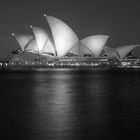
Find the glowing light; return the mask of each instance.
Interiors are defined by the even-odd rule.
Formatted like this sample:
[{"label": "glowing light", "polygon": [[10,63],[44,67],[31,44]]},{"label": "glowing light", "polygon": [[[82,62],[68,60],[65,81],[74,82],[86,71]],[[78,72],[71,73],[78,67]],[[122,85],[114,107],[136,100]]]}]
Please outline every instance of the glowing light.
[{"label": "glowing light", "polygon": [[13,33],[10,35],[14,36],[16,34]]},{"label": "glowing light", "polygon": [[100,64],[96,63],[93,65],[97,66]]}]

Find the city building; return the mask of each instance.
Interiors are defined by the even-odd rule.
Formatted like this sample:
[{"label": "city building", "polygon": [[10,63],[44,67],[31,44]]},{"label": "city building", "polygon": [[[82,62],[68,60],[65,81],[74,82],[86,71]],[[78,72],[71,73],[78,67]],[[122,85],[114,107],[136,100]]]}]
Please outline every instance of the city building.
[{"label": "city building", "polygon": [[17,50],[13,52],[13,55],[9,61],[9,65],[38,65],[55,67],[64,66],[98,66],[103,65],[103,66],[107,65],[108,66],[121,65],[124,59],[127,59],[127,55],[134,49],[140,45],[130,45],[114,48],[106,46],[107,41],[110,37],[107,35],[93,35],[80,40],[79,39],[73,30],[65,23],[59,19],[43,14],[46,19],[50,27],[50,29],[44,29],[40,27],[32,26],[30,26],[31,31],[32,29],[33,35],[17,34],[12,33],[12,35],[17,41],[19,43],[20,49]]}]

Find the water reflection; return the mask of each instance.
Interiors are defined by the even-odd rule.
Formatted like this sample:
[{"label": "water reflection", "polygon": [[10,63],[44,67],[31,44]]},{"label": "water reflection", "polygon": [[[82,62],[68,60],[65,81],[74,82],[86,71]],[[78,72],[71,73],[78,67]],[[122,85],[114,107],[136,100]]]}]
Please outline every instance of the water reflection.
[{"label": "water reflection", "polygon": [[110,114],[109,125],[110,131],[109,131],[111,136],[116,138],[117,139],[122,139],[133,138],[133,137],[138,135],[139,128],[138,125],[140,121],[138,121],[137,117],[139,113],[140,109],[140,103],[139,105],[140,96],[138,95],[140,90],[139,82],[140,74],[139,72],[131,72],[125,73],[121,72],[119,73],[115,73],[111,74],[108,76],[111,84],[110,88],[108,89],[109,97],[108,95],[109,100],[108,101],[110,109]]},{"label": "water reflection", "polygon": [[[108,112],[106,112],[108,105],[106,91],[108,87],[107,75],[98,74],[98,73],[94,75],[92,74],[83,74],[83,73],[76,76],[74,76],[74,81],[78,81],[76,87],[77,88],[73,88],[74,94],[75,92],[74,104],[75,108],[74,106],[75,119],[76,119],[74,128],[76,132],[76,138],[84,139],[88,139],[92,138],[96,139],[100,139],[100,137],[104,135],[107,129],[108,117]],[[99,79],[102,77],[102,80]]]},{"label": "water reflection", "polygon": [[105,128],[107,124],[108,115],[109,114],[105,113],[108,105],[107,102],[107,98],[105,94],[108,84],[106,76],[104,76],[103,80],[99,80],[101,77],[101,75],[82,74],[77,74],[71,73],[67,74],[61,73],[57,73],[52,75],[46,75],[46,78],[43,74],[33,75],[36,81],[34,87],[34,109],[35,107],[34,116],[34,120],[32,125],[38,125],[39,128],[35,128],[40,131],[40,135],[45,134],[45,137],[55,139],[53,138],[59,139],[57,138],[64,139],[71,139],[86,138],[88,134],[88,136],[100,137],[101,131],[105,131]]},{"label": "water reflection", "polygon": [[44,75],[40,74],[36,75],[35,74],[36,84],[34,88],[34,101],[36,110],[34,112],[34,120],[35,126],[37,122],[37,124],[40,128],[40,130],[39,131],[49,139],[56,139],[60,138],[67,139],[67,137],[70,137],[71,133],[70,133],[72,125],[72,118],[73,112],[72,110],[73,106],[71,98],[70,84],[71,76],[69,75],[47,75],[47,77],[44,77]]},{"label": "water reflection", "polygon": [[23,140],[58,140],[62,139],[66,140],[93,139],[99,140],[108,139],[125,139],[139,134],[140,118],[139,120],[140,112],[140,94],[139,96],[140,88],[139,83],[140,73],[102,73],[98,73],[67,71],[50,71],[44,72],[39,72],[14,74],[0,75],[1,94],[0,95],[0,112],[1,110],[0,123],[6,137]]}]

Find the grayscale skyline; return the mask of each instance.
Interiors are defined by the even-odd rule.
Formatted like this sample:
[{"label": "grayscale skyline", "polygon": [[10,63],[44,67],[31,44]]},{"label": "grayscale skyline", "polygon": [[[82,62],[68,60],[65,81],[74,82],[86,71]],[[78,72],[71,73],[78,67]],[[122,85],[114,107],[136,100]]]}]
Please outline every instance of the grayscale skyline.
[{"label": "grayscale skyline", "polygon": [[[110,36],[106,46],[115,47],[132,44],[139,44],[140,40],[140,14],[139,3],[134,1],[113,1],[109,0],[103,1],[87,1],[89,0],[84,1],[76,0],[78,1],[70,0],[72,1],[62,0],[47,0],[45,1],[37,1],[39,2],[31,1],[23,1],[1,2],[0,9],[0,19],[1,17],[0,26],[0,58],[5,58],[10,56],[11,52],[19,48],[18,44],[11,35],[12,32],[19,33],[24,33],[33,34],[29,26],[32,25],[48,29],[47,22],[43,16],[44,13],[51,15],[58,18],[62,20],[70,26],[81,40],[82,39],[90,35],[103,34]],[[140,56],[140,47],[134,51],[134,55]]]}]

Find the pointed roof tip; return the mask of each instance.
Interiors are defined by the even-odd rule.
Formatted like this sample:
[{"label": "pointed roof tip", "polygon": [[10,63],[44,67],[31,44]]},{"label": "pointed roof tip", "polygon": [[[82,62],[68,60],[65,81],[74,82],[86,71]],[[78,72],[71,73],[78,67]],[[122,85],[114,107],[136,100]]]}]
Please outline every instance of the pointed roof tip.
[{"label": "pointed roof tip", "polygon": [[15,36],[15,34],[13,33],[11,33],[11,36]]},{"label": "pointed roof tip", "polygon": [[[48,15],[46,15],[45,18],[46,18],[52,34],[55,45],[54,46],[57,53],[57,57],[61,57],[65,55],[70,48],[78,42],[79,42],[79,40],[77,36],[73,30],[72,30],[70,26],[69,26],[63,21],[55,17]],[[69,41],[68,45],[67,46],[67,41]],[[59,29],[59,34],[58,32]]]},{"label": "pointed roof tip", "polygon": [[43,16],[46,17],[47,15],[46,16],[45,12]]},{"label": "pointed roof tip", "polygon": [[99,35],[102,36],[106,37],[107,41],[110,37],[110,35],[105,35],[107,34],[103,35]]},{"label": "pointed roof tip", "polygon": [[[44,16],[46,19],[53,18],[59,19],[50,15],[44,14]],[[60,20],[60,19],[59,20]]]}]

